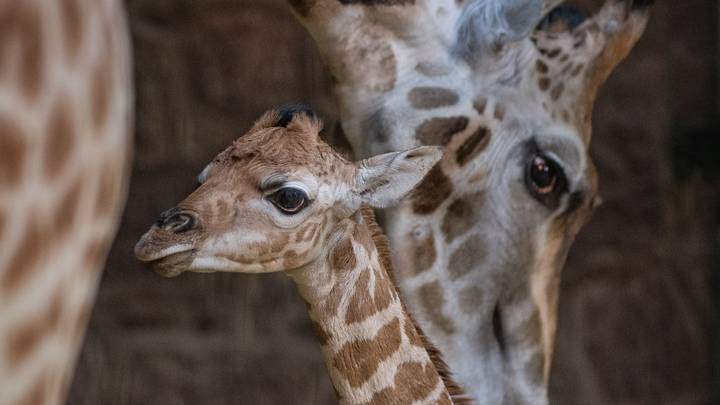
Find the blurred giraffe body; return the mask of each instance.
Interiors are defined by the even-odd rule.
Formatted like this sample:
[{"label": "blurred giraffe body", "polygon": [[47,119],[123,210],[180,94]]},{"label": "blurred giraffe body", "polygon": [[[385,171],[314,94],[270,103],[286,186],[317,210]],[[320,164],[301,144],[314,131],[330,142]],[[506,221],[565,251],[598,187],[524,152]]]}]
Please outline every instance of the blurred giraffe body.
[{"label": "blurred giraffe body", "polygon": [[647,21],[650,1],[607,1],[599,12],[587,20],[569,23],[552,11],[540,30],[534,28],[558,1],[522,0],[482,0],[470,1],[290,0],[296,14],[313,36],[335,80],[343,129],[355,152],[362,157],[422,145],[445,145],[444,157],[403,204],[384,212],[399,288],[407,306],[429,338],[442,351],[458,381],[481,404],[546,404],[548,380],[554,344],[560,272],[573,239],[599,202],[595,170],[588,153],[593,105],[598,89],[641,36]]},{"label": "blurred giraffe body", "polygon": [[131,95],[129,41],[123,12],[118,1],[60,1],[25,0],[21,1],[0,1],[0,194],[0,403],[5,404],[63,404],[88,320],[106,253],[117,226],[126,188],[130,147]]},{"label": "blurred giraffe body", "polygon": [[330,376],[342,404],[445,404],[466,402],[462,394],[452,382],[438,353],[426,344],[405,310],[389,273],[391,269],[385,239],[376,224],[371,210],[360,205],[385,206],[396,202],[414,187],[442,155],[438,147],[424,147],[374,157],[355,164],[348,162],[319,139],[320,123],[304,111],[284,110],[282,114],[272,111],[264,115],[251,130],[218,156],[200,175],[198,189],[168,212],[136,244],[135,255],[162,275],[175,276],[185,271],[222,271],[248,273],[286,272],[296,283],[306,303],[317,332]]}]

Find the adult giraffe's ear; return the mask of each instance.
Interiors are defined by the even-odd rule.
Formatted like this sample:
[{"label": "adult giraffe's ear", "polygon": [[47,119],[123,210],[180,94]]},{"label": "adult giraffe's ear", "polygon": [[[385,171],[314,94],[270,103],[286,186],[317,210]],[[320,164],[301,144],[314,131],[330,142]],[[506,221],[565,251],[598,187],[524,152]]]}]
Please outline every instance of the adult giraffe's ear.
[{"label": "adult giraffe's ear", "polygon": [[532,31],[550,6],[555,5],[560,2],[556,0],[472,0],[466,2],[458,21],[457,27],[456,42],[454,46],[454,52],[470,62],[479,60],[488,57],[488,52],[493,53],[502,49],[506,44],[526,38]]},{"label": "adult giraffe's ear", "polygon": [[422,146],[405,151],[388,153],[366,159],[357,163],[358,167],[355,177],[355,192],[363,202],[371,206],[380,208],[395,205],[415,187],[441,158],[443,153],[443,148],[435,146]]}]

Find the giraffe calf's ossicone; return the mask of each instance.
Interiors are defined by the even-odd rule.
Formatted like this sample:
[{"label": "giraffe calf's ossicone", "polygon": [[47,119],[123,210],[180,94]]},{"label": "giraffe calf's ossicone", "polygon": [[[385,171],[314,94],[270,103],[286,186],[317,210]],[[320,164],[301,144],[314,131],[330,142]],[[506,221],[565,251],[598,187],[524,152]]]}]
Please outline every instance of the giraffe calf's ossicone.
[{"label": "giraffe calf's ossicone", "polygon": [[391,278],[387,244],[367,206],[387,206],[396,204],[418,184],[443,155],[439,147],[420,147],[402,152],[387,153],[354,163],[347,161],[319,138],[321,123],[306,110],[294,108],[267,112],[249,131],[216,157],[199,177],[200,186],[177,206],[165,212],[136,245],[135,255],[164,276],[174,276],[186,271],[225,271],[251,273],[286,271],[295,281],[308,306],[311,318],[317,329],[327,367],[342,404],[430,403],[451,404],[451,395],[459,393],[437,352],[425,342],[410,316],[406,312]]}]

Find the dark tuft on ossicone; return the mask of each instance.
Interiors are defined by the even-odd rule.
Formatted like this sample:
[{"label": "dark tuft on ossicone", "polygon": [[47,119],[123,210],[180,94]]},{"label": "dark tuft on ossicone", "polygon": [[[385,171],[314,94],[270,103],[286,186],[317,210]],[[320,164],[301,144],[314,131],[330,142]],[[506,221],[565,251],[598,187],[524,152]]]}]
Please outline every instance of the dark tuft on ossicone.
[{"label": "dark tuft on ossicone", "polygon": [[583,10],[575,6],[565,4],[561,4],[552,10],[542,19],[538,25],[538,29],[552,31],[552,28],[558,24],[563,26],[566,30],[572,30],[584,22],[587,17]]},{"label": "dark tuft on ossicone", "polygon": [[305,114],[314,119],[316,116],[312,109],[308,106],[301,104],[287,104],[278,108],[279,118],[275,126],[282,127],[286,127],[293,119],[295,115],[300,113]]},{"label": "dark tuft on ossicone", "polygon": [[654,5],[655,1],[656,0],[634,0],[632,1],[631,10],[634,11],[643,11],[650,7]]}]

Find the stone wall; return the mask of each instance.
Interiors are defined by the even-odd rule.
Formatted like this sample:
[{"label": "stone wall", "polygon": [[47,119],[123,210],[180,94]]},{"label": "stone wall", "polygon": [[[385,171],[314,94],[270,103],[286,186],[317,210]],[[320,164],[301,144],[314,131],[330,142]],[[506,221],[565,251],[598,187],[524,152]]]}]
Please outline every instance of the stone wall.
[{"label": "stone wall", "polygon": [[[330,89],[331,81],[311,40],[280,0],[130,0],[128,4],[135,51],[137,106],[136,156],[129,199],[119,234],[109,258],[68,404],[331,404],[336,402],[304,306],[289,279],[282,275],[188,274],[176,279],[163,279],[139,265],[132,256],[132,245],[162,210],[170,207],[192,189],[194,177],[215,154],[244,131],[266,108],[291,101],[309,102],[333,127],[337,116]],[[692,152],[696,146],[681,136],[691,128],[706,128],[714,111],[715,4],[705,0],[687,0],[680,7],[664,1],[657,5],[646,36],[601,92],[595,114],[595,134],[592,146],[605,202],[573,247],[563,281],[551,397],[556,404],[709,404],[711,304],[707,298],[710,255],[717,246],[718,183],[692,165],[678,178],[672,164],[683,161],[668,146],[679,143]],[[584,1],[589,8],[600,1]]]}]

